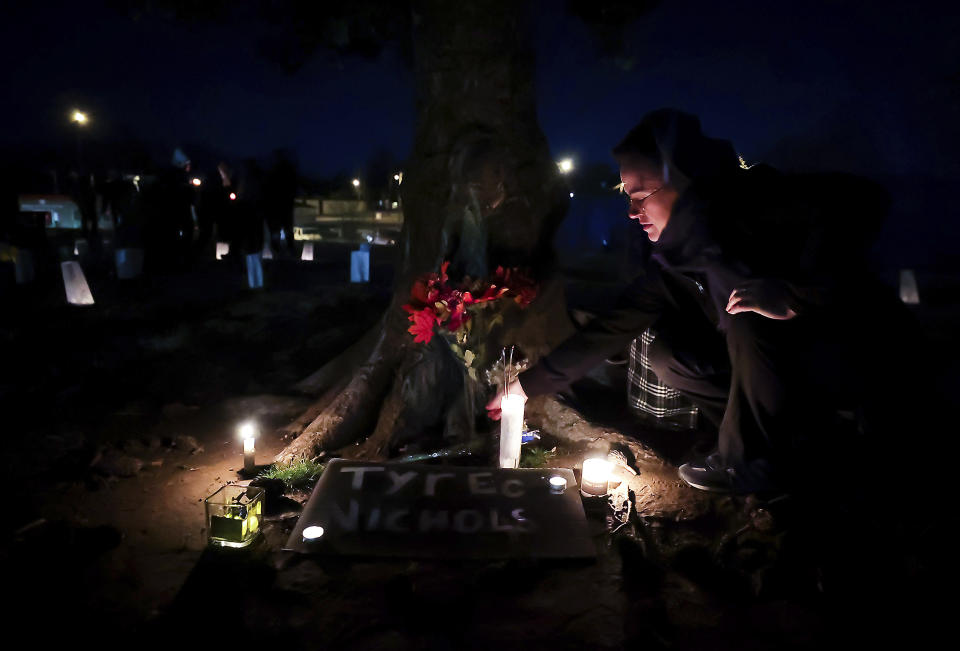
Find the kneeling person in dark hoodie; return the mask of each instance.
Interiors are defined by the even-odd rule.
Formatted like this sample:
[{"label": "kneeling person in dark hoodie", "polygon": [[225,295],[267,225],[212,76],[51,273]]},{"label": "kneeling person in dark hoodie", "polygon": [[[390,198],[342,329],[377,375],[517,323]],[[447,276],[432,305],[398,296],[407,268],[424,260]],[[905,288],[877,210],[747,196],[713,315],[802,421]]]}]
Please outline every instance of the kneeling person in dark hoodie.
[{"label": "kneeling person in dark hoodie", "polygon": [[[890,358],[881,354],[889,333],[908,326],[909,316],[893,295],[867,272],[867,254],[888,208],[887,195],[874,183],[844,174],[785,175],[765,166],[744,167],[729,142],[705,137],[697,118],[669,108],[648,114],[615,149],[630,213],[654,245],[650,263],[610,312],[596,319],[520,376],[509,392],[530,396],[560,392],[605,359],[621,351],[648,326],[657,330],[650,360],[660,380],[689,397],[719,429],[718,450],[703,461],[681,465],[680,478],[697,489],[730,492],[760,492],[788,487],[800,474],[831,454],[828,432],[840,407],[855,406],[880,427],[903,421],[889,414],[897,384],[887,381]],[[499,419],[500,391],[487,405],[490,418]]]}]

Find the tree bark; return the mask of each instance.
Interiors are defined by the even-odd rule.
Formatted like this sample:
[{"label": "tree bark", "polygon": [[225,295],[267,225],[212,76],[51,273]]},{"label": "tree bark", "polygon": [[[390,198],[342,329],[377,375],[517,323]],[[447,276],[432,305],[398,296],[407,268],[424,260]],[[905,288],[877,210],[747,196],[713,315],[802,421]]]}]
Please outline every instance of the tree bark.
[{"label": "tree bark", "polygon": [[[414,48],[417,118],[414,147],[404,171],[402,190],[404,221],[395,293],[369,356],[354,369],[345,387],[321,410],[315,407],[296,423],[310,422],[277,459],[283,462],[313,457],[323,450],[341,447],[374,434],[362,452],[377,457],[388,455],[396,438],[413,438],[431,428],[458,429],[482,410],[484,394],[464,396],[463,368],[438,336],[430,345],[414,344],[401,306],[408,301],[412,281],[421,274],[438,270],[443,260],[451,260],[451,278],[485,276],[499,265],[529,267],[542,286],[538,297],[527,310],[507,309],[503,325],[492,331],[484,348],[491,352],[477,364],[484,368],[501,346],[518,345],[532,361],[552,348],[572,331],[553,257],[552,239],[566,209],[566,191],[537,120],[534,87],[534,61],[527,23],[527,5],[513,0],[480,0],[463,4],[441,0],[419,0],[413,4]],[[305,383],[317,392],[331,384],[338,361]]]}]

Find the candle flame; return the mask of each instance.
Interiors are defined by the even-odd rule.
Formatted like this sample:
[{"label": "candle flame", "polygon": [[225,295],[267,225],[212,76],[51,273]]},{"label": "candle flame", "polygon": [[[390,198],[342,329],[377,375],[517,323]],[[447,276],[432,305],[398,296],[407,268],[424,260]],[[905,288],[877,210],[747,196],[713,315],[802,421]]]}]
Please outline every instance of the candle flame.
[{"label": "candle flame", "polygon": [[245,440],[249,439],[253,440],[256,436],[256,429],[255,425],[251,422],[244,422],[239,428],[239,435]]}]

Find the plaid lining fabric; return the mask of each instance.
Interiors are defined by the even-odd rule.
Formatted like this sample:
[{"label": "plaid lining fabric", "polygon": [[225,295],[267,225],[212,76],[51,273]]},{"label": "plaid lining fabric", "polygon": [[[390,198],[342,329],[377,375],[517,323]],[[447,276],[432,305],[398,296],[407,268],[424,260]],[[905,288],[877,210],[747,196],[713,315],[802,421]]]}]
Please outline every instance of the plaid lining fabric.
[{"label": "plaid lining fabric", "polygon": [[660,422],[680,427],[695,428],[699,411],[689,400],[677,391],[662,383],[653,371],[649,362],[649,348],[656,336],[655,332],[649,328],[631,342],[629,358],[627,391],[629,407],[644,416],[652,416]]}]

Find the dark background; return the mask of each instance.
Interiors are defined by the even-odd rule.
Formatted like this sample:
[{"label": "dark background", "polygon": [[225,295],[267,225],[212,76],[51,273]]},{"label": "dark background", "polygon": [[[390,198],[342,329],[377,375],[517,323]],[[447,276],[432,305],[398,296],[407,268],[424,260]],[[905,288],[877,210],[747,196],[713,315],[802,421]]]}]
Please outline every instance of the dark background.
[{"label": "dark background", "polygon": [[[769,2],[666,0],[628,26],[616,44],[569,11],[566,2],[535,1],[531,9],[538,63],[536,78],[541,124],[557,157],[572,156],[581,172],[594,163],[610,164],[608,150],[647,110],[671,105],[700,115],[707,133],[731,139],[748,162],[765,162],[792,169],[841,169],[868,175],[885,183],[897,201],[880,250],[891,263],[954,266],[958,241],[951,186],[958,173],[960,89],[960,16],[938,3],[867,2],[831,0]],[[319,51],[297,70],[286,70],[269,55],[278,27],[264,20],[261,3],[241,3],[223,14],[179,16],[149,3],[120,4],[96,0],[89,2],[6,3],[0,11],[0,56],[4,62],[0,144],[6,158],[29,162],[73,156],[77,143],[68,116],[73,106],[89,111],[91,122],[83,135],[87,152],[109,143],[124,151],[127,167],[149,159],[166,163],[174,146],[182,146],[194,160],[210,165],[216,157],[266,156],[278,146],[295,152],[303,174],[324,177],[361,174],[375,159],[401,162],[412,145],[414,102],[408,43],[392,41],[373,59]]]}]

